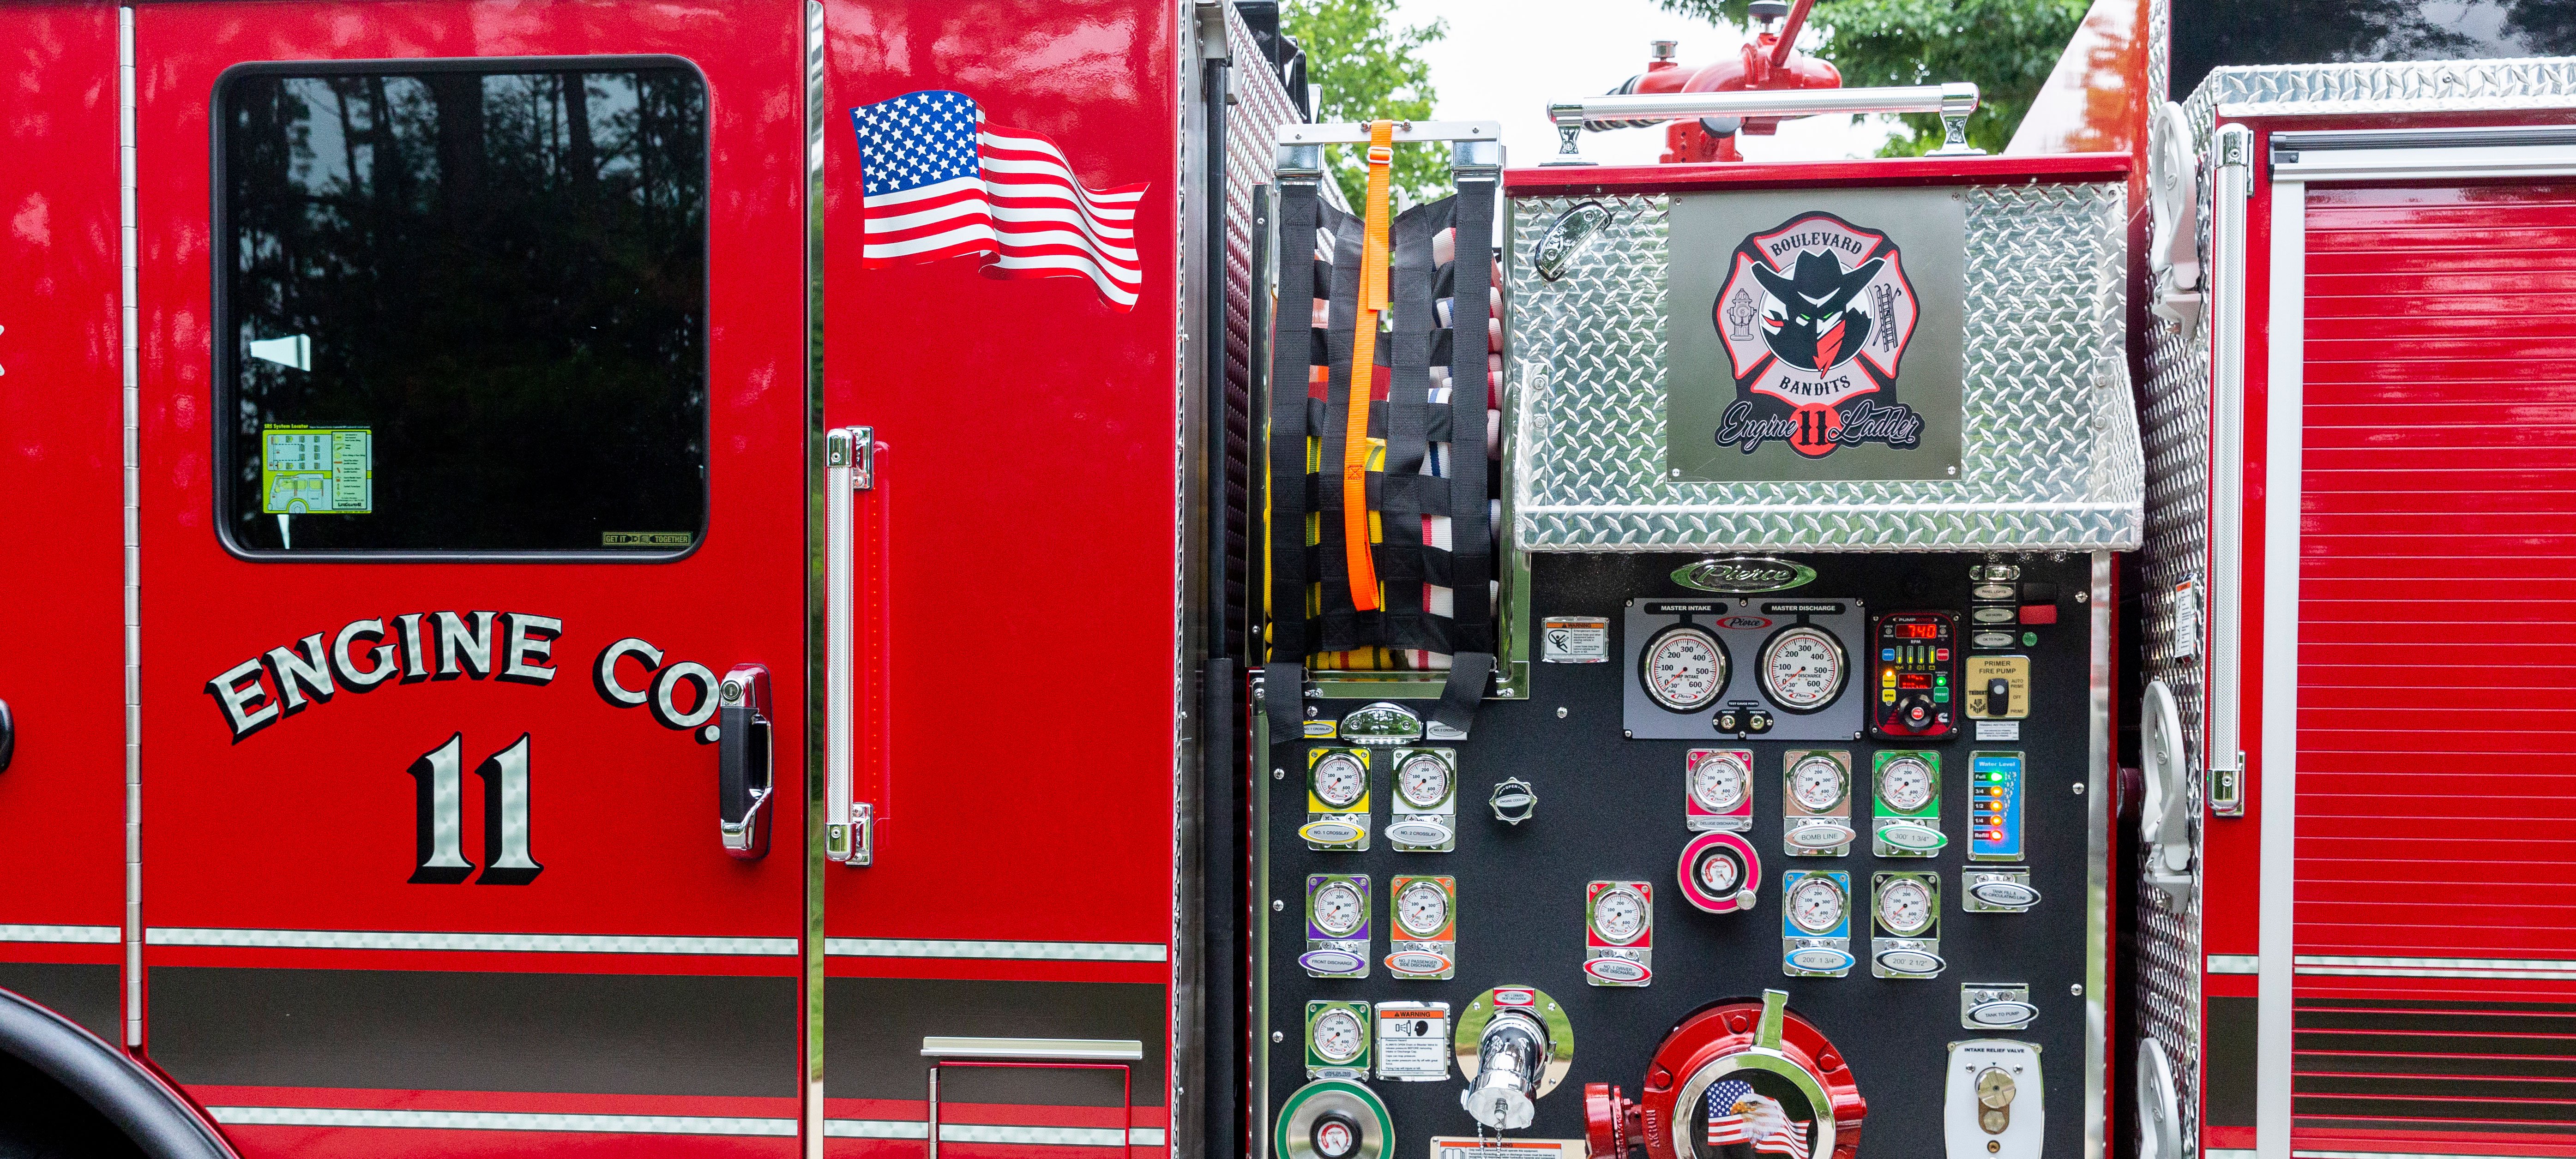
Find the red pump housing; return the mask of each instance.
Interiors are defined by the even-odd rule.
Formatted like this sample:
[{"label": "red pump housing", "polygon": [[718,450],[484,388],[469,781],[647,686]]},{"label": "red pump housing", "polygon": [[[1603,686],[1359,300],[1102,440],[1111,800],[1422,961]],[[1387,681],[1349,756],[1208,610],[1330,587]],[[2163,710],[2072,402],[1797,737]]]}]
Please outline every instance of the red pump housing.
[{"label": "red pump housing", "polygon": [[[1814,0],[1759,0],[1751,6],[1756,32],[1735,54],[1695,68],[1678,65],[1667,56],[1671,42],[1656,42],[1657,56],[1643,73],[1631,78],[1618,91],[1626,95],[1761,90],[1833,89],[1843,85],[1838,69],[1832,63],[1795,51],[1794,44]],[[1664,163],[1740,161],[1735,133],[1774,134],[1782,118],[1703,118],[1697,121],[1678,121],[1666,125],[1667,151],[1658,159]]]},{"label": "red pump housing", "polygon": [[1692,1107],[1719,1075],[1766,1073],[1799,1090],[1819,1119],[1829,1117],[1830,1135],[1819,1131],[1816,1154],[1851,1159],[1857,1154],[1867,1108],[1853,1074],[1826,1035],[1807,1020],[1785,1009],[1786,992],[1770,990],[1759,1000],[1732,1000],[1709,1005],[1684,1018],[1667,1036],[1651,1060],[1639,1099],[1631,1101],[1612,1084],[1594,1083],[1585,1086],[1586,1143],[1590,1159],[1626,1159],[1629,1149],[1641,1141],[1650,1159],[1699,1159],[1702,1148],[1681,1146],[1676,1134],[1692,1128]]}]

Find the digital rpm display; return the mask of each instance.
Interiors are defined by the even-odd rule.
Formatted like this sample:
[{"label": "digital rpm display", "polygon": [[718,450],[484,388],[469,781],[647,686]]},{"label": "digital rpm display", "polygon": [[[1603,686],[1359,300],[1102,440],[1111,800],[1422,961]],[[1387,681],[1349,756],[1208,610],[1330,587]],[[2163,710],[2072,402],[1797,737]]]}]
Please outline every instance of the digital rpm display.
[{"label": "digital rpm display", "polygon": [[1639,677],[1650,700],[1667,711],[1686,713],[1706,709],[1718,699],[1728,682],[1729,664],[1726,652],[1715,636],[1700,627],[1684,624],[1665,629],[1650,640],[1641,652]]},{"label": "digital rpm display", "polygon": [[1759,658],[1761,685],[1766,698],[1786,712],[1807,713],[1821,710],[1836,701],[1848,675],[1845,651],[1831,633],[1811,625],[1797,625],[1779,630],[1764,644]]}]

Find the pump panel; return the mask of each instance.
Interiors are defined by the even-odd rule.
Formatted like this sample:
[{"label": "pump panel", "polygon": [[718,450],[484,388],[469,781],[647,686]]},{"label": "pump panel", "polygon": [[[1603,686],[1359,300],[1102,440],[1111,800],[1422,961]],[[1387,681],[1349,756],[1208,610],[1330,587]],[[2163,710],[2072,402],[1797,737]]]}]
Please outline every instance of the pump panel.
[{"label": "pump panel", "polygon": [[[1693,591],[1676,580],[1700,555],[1537,555],[1530,564],[1530,616],[1608,622],[1607,663],[1535,663],[1527,700],[1486,700],[1464,740],[1449,740],[1456,799],[1484,803],[1507,781],[1533,801],[1514,823],[1480,805],[1458,808],[1452,847],[1431,857],[1396,846],[1321,848],[1299,833],[1313,810],[1307,773],[1318,753],[1348,751],[1349,741],[1270,736],[1261,793],[1264,1105],[1272,1109],[1311,1072],[1306,1013],[1316,1002],[1447,1004],[1475,1024],[1498,994],[1536,1002],[1571,1032],[1520,1065],[1568,1069],[1564,1090],[1530,1096],[1528,1122],[1503,1129],[1506,1138],[1585,1139],[1585,1085],[1610,1083],[1699,1124],[1709,1090],[1655,1089],[1649,1067],[1675,1027],[1710,1004],[1786,991],[1786,1012],[1824,1036],[1866,1105],[1867,1133],[1842,1125],[1835,1150],[1859,1139],[1859,1156],[1919,1156],[1952,1116],[1954,1045],[2007,1031],[2073,1077],[2087,1058],[2087,961],[2103,953],[2101,915],[2087,906],[2097,841],[2092,616],[2098,556],[1783,553],[1814,578],[1791,589],[1737,595]],[[1387,971],[1323,977],[1299,956],[1313,947],[1306,897],[1317,875],[1391,882],[1432,868],[1453,883],[1449,977]],[[2011,657],[2028,665],[2006,715],[1983,721],[1952,697],[1967,624],[1998,561],[2017,569],[2012,597],[2048,612],[2014,619]],[[1395,1123],[1393,1154],[1418,1158],[1429,1137],[1476,1135],[1475,1100],[1517,1124],[1523,1103],[1486,1085],[1462,1106],[1470,1076],[1453,1071],[1445,1081],[1367,1081]],[[2068,1157],[2084,1155],[2084,1081],[2022,1082],[2008,1141]],[[1887,729],[1888,678],[1952,716],[1953,726]],[[1384,827],[1403,796],[1387,760],[1372,760],[1362,793]],[[1304,695],[1312,720],[1338,719],[1370,701]],[[1456,1061],[1539,1050],[1519,1041],[1485,1043],[1481,1028]],[[1795,769],[1821,754],[1843,774],[1838,787],[1819,771],[1804,801]],[[1802,848],[1792,829],[1829,828],[1848,837]],[[1394,952],[1372,929],[1368,959]],[[2019,995],[2001,1019],[1994,994]],[[1691,1156],[1737,1153],[1702,1143]],[[1627,1140],[1675,1139],[1639,1128]],[[1794,627],[1812,635],[1775,646]]]}]

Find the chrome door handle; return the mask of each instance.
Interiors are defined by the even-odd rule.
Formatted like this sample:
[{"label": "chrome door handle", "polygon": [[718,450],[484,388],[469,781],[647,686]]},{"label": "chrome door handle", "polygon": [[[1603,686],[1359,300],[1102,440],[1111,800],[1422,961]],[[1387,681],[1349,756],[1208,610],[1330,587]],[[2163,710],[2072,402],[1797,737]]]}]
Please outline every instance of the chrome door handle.
[{"label": "chrome door handle", "polygon": [[774,786],[770,721],[766,714],[769,697],[769,671],[762,665],[740,665],[727,672],[718,688],[718,773],[720,837],[726,853],[739,859],[761,859],[768,851],[768,803]]}]

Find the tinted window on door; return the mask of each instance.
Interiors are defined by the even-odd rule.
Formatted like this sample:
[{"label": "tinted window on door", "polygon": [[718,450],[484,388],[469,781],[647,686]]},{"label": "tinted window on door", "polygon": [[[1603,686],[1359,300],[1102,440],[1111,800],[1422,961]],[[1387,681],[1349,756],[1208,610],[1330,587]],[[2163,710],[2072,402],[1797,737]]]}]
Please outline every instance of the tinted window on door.
[{"label": "tinted window on door", "polygon": [[703,80],[687,67],[602,60],[592,70],[531,72],[411,66],[402,71],[239,71],[217,93],[216,361],[218,512],[235,549],[281,559],[317,553],[595,553],[668,556],[687,551],[704,531],[707,434],[706,308],[707,100]]}]

